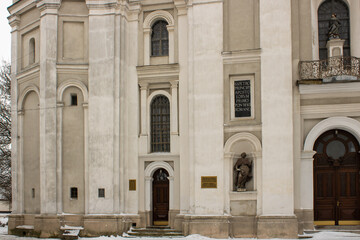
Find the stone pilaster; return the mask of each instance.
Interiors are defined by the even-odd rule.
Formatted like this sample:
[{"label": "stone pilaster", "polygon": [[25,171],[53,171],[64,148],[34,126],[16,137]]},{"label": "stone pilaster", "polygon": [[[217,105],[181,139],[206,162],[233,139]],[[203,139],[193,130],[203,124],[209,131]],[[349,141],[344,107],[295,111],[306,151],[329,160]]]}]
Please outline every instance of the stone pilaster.
[{"label": "stone pilaster", "polygon": [[293,166],[294,162],[293,143],[293,129],[292,54],[291,21],[291,2],[286,0],[280,0],[275,2],[266,0],[260,0],[260,46],[262,50],[261,61],[261,77],[262,143],[263,148],[262,157],[262,215],[259,216],[258,223],[258,237],[264,238],[273,237],[291,238],[297,236],[297,222],[294,212],[294,171]]},{"label": "stone pilaster", "polygon": [[60,6],[60,0],[53,1],[47,0],[37,1],[37,6],[41,12],[40,23],[40,102],[40,195],[41,214],[55,214],[57,210],[56,185],[56,160],[57,153],[56,125],[57,127],[56,118],[57,96],[56,92],[57,86],[57,82],[56,61],[57,57],[58,9]]},{"label": "stone pilaster", "polygon": [[189,111],[188,88],[189,83],[188,80],[188,23],[187,7],[184,0],[176,0],[174,1],[178,14],[178,55],[180,68],[179,77],[179,81],[180,83],[178,88],[179,94],[179,124],[179,132],[180,138],[179,142],[180,154],[180,176],[182,176],[180,183],[180,213],[187,213],[189,208],[190,180],[188,176],[189,172]]},{"label": "stone pilaster", "polygon": [[[89,65],[88,80],[89,84],[88,125],[89,132],[88,139],[88,172],[89,200],[87,212],[91,214],[98,214],[96,213],[108,214],[113,213],[114,205],[113,187],[114,181],[114,134],[115,128],[114,124],[115,112],[115,80],[115,25],[116,21],[115,10],[117,1],[108,1],[105,3],[101,1],[87,1],[87,5],[89,9]],[[106,198],[97,198],[98,192],[98,188],[105,188]]]},{"label": "stone pilaster", "polygon": [[[196,215],[209,215],[222,216],[224,212],[224,182],[223,143],[224,139],[223,132],[223,69],[221,53],[223,46],[223,5],[222,1],[198,1],[193,1],[193,5],[188,6],[189,34],[189,46],[188,50],[189,58],[189,98],[190,131],[192,135],[189,142],[190,154],[189,162],[190,182],[193,182],[193,189],[190,189],[190,204],[193,208],[192,213]],[[217,188],[201,188],[201,176],[217,176]]]},{"label": "stone pilaster", "polygon": [[18,119],[18,108],[17,102],[18,90],[16,76],[17,71],[18,67],[18,44],[19,34],[18,29],[20,22],[20,17],[16,15],[12,15],[8,18],[11,29],[11,87],[11,120],[12,122],[11,137],[13,140],[11,146],[11,161],[12,169],[11,167],[12,175],[12,210],[13,214],[22,213],[22,200],[21,196],[23,192],[21,182],[19,178],[21,174],[20,173],[19,159],[18,152],[18,141],[19,143],[18,134],[18,121],[19,119],[20,122],[21,118]]}]

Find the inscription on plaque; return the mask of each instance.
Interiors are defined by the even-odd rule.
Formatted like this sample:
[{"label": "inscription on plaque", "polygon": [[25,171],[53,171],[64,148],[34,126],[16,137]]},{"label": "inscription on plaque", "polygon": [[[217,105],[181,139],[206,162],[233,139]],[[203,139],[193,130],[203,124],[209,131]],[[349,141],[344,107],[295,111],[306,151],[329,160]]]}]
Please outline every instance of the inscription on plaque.
[{"label": "inscription on plaque", "polygon": [[217,176],[202,176],[201,179],[201,188],[217,188]]},{"label": "inscription on plaque", "polygon": [[129,191],[136,191],[136,179],[130,179],[129,182]]},{"label": "inscription on plaque", "polygon": [[234,81],[234,103],[235,107],[234,109],[236,118],[243,117],[251,117],[251,87],[250,80],[237,80],[239,81]]}]

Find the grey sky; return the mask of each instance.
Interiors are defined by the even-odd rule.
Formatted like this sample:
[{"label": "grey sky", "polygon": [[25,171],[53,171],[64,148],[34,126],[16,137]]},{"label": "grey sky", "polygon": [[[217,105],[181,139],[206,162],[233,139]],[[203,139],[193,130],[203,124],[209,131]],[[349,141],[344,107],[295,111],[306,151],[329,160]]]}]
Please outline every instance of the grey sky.
[{"label": "grey sky", "polygon": [[9,15],[8,10],[7,12],[7,7],[11,5],[12,0],[0,0],[0,62],[3,60],[10,61],[11,55],[10,56],[11,48],[11,44],[10,25],[9,27],[8,22],[7,18]]}]

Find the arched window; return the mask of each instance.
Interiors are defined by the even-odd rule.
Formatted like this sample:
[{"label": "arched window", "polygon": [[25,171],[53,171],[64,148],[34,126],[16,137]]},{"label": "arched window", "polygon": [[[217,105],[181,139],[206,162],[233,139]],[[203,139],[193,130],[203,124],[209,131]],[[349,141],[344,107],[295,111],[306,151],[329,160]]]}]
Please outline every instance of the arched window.
[{"label": "arched window", "polygon": [[326,45],[329,38],[328,36],[329,30],[329,24],[332,14],[335,13],[337,18],[341,21],[340,38],[345,40],[343,51],[344,51],[344,56],[350,56],[350,30],[349,15],[349,11],[348,7],[344,1],[340,0],[327,0],[321,4],[318,10],[318,24],[319,46],[319,57],[321,61],[327,58],[327,50]]},{"label": "arched window", "polygon": [[151,44],[151,48],[152,56],[168,56],[169,54],[169,44],[167,26],[167,22],[162,20],[156,22],[155,23],[152,27]]},{"label": "arched window", "polygon": [[163,95],[157,95],[153,100],[151,104],[151,152],[170,152],[170,105],[169,101],[167,97]]},{"label": "arched window", "polygon": [[35,39],[33,38],[32,37],[29,41],[29,64],[31,64],[35,63]]}]

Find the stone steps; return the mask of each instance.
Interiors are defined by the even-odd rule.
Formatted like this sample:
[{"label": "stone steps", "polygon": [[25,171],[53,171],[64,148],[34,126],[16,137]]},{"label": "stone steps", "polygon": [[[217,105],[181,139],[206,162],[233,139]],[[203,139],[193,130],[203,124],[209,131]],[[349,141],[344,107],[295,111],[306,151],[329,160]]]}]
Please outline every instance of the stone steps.
[{"label": "stone steps", "polygon": [[183,237],[183,236],[182,232],[178,231],[175,230],[168,227],[148,227],[146,228],[131,228],[125,235],[124,233],[124,237]]},{"label": "stone steps", "polygon": [[80,231],[84,229],[83,227],[79,226],[70,226],[64,225],[66,226],[61,226],[60,229],[63,233],[62,235],[62,239],[67,240],[73,240],[78,239],[80,232]]}]

